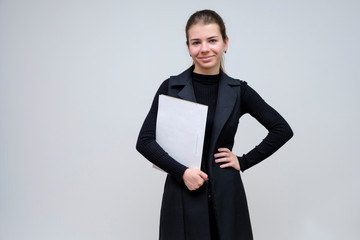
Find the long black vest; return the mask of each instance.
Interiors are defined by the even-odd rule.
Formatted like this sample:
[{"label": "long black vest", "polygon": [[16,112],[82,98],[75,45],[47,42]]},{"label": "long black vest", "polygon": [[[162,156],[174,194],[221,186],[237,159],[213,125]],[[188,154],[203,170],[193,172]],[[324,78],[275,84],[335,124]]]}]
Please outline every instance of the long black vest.
[{"label": "long black vest", "polygon": [[[238,125],[240,116],[240,90],[242,81],[234,79],[221,72],[218,92],[218,96],[210,144],[210,153],[208,159],[210,186],[212,190],[214,210],[219,233],[221,240],[252,240],[253,238],[246,197],[239,171],[232,168],[227,168],[221,169],[218,164],[214,162],[214,155],[219,147],[225,147],[232,150],[234,139]],[[167,175],[165,184],[161,210],[160,225],[160,240],[210,240],[210,231],[207,193],[205,184],[199,189],[195,191],[189,191],[184,183],[178,183],[171,175]],[[194,66],[188,69],[179,75],[170,77],[169,84],[168,95],[186,100],[196,102],[191,77]]]}]

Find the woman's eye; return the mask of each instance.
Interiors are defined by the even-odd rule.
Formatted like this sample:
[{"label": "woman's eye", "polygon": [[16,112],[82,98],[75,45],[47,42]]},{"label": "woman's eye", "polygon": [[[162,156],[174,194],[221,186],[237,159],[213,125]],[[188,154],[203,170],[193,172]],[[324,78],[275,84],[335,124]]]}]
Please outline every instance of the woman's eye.
[{"label": "woman's eye", "polygon": [[218,40],[215,39],[212,39],[211,38],[210,43],[214,43]]},{"label": "woman's eye", "polygon": [[191,44],[196,45],[200,44],[200,42],[194,42]]}]

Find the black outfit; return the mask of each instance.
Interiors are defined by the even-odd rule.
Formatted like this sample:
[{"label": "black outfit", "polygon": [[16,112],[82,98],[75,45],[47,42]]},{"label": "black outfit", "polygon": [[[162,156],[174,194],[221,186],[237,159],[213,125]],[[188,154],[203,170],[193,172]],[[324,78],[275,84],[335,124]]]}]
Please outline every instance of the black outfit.
[{"label": "black outfit", "polygon": [[[218,86],[220,78],[220,74],[216,75],[206,75],[198,74],[193,72],[192,77],[194,92],[197,103],[203,104],[208,106],[208,110],[206,126],[205,133],[204,144],[202,158],[202,165],[201,169],[206,173],[209,173],[207,158],[210,152],[209,151],[212,129],[216,107],[217,98],[218,92]],[[217,240],[219,239],[215,217],[215,215],[212,200],[211,185],[208,183],[206,183],[208,200],[209,218],[211,240]]]},{"label": "black outfit", "polygon": [[218,85],[220,78],[220,74],[216,75],[205,75],[194,73],[192,73],[192,78],[195,97],[197,103],[203,104],[208,106],[208,112],[205,132],[204,145],[202,157],[202,171],[208,173],[208,169],[207,158],[209,153],[210,142],[212,129],[214,118],[216,106],[218,91]]},{"label": "black outfit", "polygon": [[[278,149],[293,136],[293,132],[285,120],[258,95],[246,82],[234,79],[222,72],[218,75],[206,76],[193,73],[194,65],[180,75],[172,77],[164,81],[157,92],[149,113],[146,118],[140,132],[137,144],[137,150],[153,163],[168,173],[165,186],[161,211],[160,228],[160,239],[169,240],[179,240],[240,239],[249,240],[253,239],[246,197],[239,172],[232,168],[221,168],[214,160],[214,155],[220,147],[232,149],[239,119],[243,114],[249,113],[270,131],[263,141],[248,153],[238,157],[242,172],[268,157]],[[189,191],[182,181],[183,174],[187,167],[179,163],[165,152],[156,142],[155,136],[158,99],[159,94],[164,94],[204,104],[209,106],[203,151],[202,168],[209,176],[209,182],[195,191]]]}]

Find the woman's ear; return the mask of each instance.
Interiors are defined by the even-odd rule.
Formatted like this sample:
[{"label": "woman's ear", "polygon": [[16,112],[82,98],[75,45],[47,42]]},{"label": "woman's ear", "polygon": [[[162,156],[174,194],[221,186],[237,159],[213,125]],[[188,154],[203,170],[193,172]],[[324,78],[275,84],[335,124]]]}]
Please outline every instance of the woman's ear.
[{"label": "woman's ear", "polygon": [[224,50],[227,51],[228,49],[228,47],[229,37],[225,37],[227,38],[224,40]]},{"label": "woman's ear", "polygon": [[188,41],[185,42],[185,43],[187,47],[188,51],[188,52],[191,58],[191,55]]}]

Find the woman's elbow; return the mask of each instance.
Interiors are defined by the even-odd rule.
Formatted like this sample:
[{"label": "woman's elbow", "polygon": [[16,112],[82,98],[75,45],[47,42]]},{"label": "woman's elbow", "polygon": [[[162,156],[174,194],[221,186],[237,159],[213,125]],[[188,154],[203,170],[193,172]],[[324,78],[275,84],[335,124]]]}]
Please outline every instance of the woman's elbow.
[{"label": "woman's elbow", "polygon": [[152,137],[148,135],[144,134],[140,134],[138,137],[136,145],[136,149],[139,153],[144,154],[144,152],[148,151],[149,147],[151,146],[153,141],[155,141],[156,140]]},{"label": "woman's elbow", "polygon": [[287,141],[291,139],[294,135],[294,133],[290,126],[288,125],[290,124],[286,124],[286,129],[285,134],[284,134],[287,140]]},{"label": "woman's elbow", "polygon": [[135,149],[139,152],[141,152],[141,144],[139,142],[139,140],[138,140],[135,147],[137,148]]},{"label": "woman's elbow", "polygon": [[143,138],[140,137],[142,136],[139,136],[136,143],[136,147],[135,145],[137,151],[140,153],[144,152],[143,151],[144,146],[144,142]]}]

